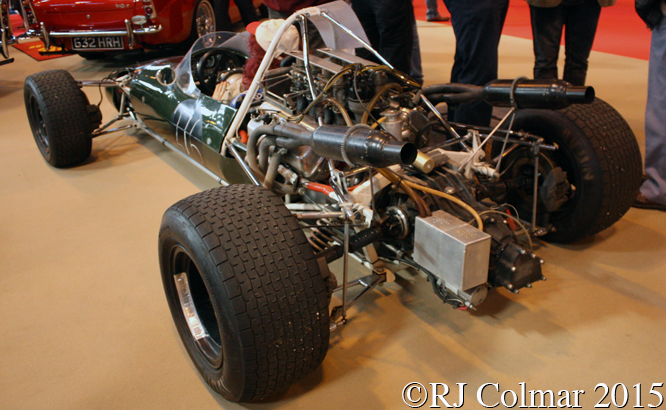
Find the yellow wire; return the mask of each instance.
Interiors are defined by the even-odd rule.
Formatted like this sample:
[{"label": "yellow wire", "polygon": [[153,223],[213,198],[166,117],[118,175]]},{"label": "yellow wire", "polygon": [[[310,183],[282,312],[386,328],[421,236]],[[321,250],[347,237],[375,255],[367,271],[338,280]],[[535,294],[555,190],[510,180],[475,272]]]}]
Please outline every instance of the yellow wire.
[{"label": "yellow wire", "polygon": [[382,117],[376,121],[371,127],[372,129],[376,129],[379,125],[385,121],[387,117]]},{"label": "yellow wire", "polygon": [[431,216],[430,210],[425,202],[425,200],[414,192],[412,188],[405,183],[406,181],[402,180],[399,176],[392,171],[387,168],[378,168],[377,171],[383,176],[390,181],[395,185],[404,190],[407,194],[414,202],[417,207],[419,212],[419,216],[424,217]]},{"label": "yellow wire", "polygon": [[520,222],[515,216],[502,212],[495,210],[487,210],[480,213],[482,215],[491,213],[498,214],[511,219],[520,226],[521,230],[516,233],[516,235],[524,232],[530,247],[530,250],[533,250],[533,242],[529,233],[525,225]]},{"label": "yellow wire", "polygon": [[422,86],[405,74],[397,70],[385,65],[380,65],[378,66],[366,66],[359,72],[372,71],[386,71],[390,72],[408,84],[415,87],[421,88]]},{"label": "yellow wire", "polygon": [[407,180],[403,180],[404,183],[414,189],[420,190],[446,199],[459,205],[468,211],[473,216],[477,223],[478,229],[483,230],[483,223],[479,213],[470,206],[458,198],[440,191],[427,187],[425,187]]},{"label": "yellow wire", "polygon": [[328,102],[336,106],[340,112],[340,113],[343,117],[347,126],[353,126],[353,123],[347,111],[342,104],[333,98],[326,98],[325,97],[324,102]]},{"label": "yellow wire", "polygon": [[381,89],[371,100],[362,116],[361,123],[364,124],[367,122],[369,115],[370,111],[372,111],[382,95],[391,89],[395,90],[399,93],[403,92],[399,84],[395,83],[389,83],[384,85]]}]

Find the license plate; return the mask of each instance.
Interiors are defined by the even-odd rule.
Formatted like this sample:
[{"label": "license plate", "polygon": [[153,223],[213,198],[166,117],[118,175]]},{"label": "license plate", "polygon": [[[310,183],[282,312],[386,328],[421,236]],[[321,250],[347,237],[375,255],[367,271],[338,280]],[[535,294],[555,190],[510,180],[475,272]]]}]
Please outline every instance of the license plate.
[{"label": "license plate", "polygon": [[72,45],[73,49],[81,50],[100,49],[124,49],[122,36],[103,36],[99,37],[72,37]]}]

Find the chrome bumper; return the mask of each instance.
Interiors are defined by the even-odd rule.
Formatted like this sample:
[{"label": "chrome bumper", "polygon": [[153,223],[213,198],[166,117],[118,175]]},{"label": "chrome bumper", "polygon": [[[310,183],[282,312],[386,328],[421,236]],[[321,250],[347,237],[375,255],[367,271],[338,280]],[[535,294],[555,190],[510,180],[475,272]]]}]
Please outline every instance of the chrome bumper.
[{"label": "chrome bumper", "polygon": [[[17,43],[19,39],[25,38],[38,37],[43,41],[46,50],[49,50],[52,42],[52,38],[70,38],[82,36],[94,37],[111,36],[120,36],[127,37],[129,49],[134,49],[136,42],[136,36],[141,35],[148,35],[158,33],[162,30],[162,25],[155,25],[136,28],[132,28],[131,22],[127,19],[124,21],[125,25],[125,30],[84,30],[62,31],[47,31],[43,23],[40,22],[40,30],[29,30],[17,37],[13,35],[10,24],[4,24],[0,16],[0,52],[5,58],[9,58],[9,53],[8,46]],[[7,0],[0,0],[1,3]]]},{"label": "chrome bumper", "polygon": [[129,49],[133,49],[135,45],[137,35],[148,35],[158,33],[163,29],[161,25],[150,26],[137,28],[132,28],[131,22],[127,19],[125,21],[125,30],[84,30],[62,31],[50,31],[46,30],[44,24],[40,23],[41,29],[41,33],[34,33],[34,36],[41,37],[47,51],[50,47],[52,38],[70,38],[82,36],[92,37],[113,36],[123,36],[128,38],[128,43]]}]

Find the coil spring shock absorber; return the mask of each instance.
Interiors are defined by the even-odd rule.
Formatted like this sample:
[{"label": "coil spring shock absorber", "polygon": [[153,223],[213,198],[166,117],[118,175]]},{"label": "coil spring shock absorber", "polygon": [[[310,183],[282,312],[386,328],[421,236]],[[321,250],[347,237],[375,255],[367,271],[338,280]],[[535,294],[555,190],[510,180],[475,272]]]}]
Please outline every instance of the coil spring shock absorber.
[{"label": "coil spring shock absorber", "polygon": [[322,251],[331,247],[334,242],[333,238],[333,234],[330,230],[325,227],[328,221],[324,222],[324,220],[317,220],[316,224],[320,227],[315,228],[311,228],[311,235],[307,237],[309,242],[312,247],[317,253]]}]

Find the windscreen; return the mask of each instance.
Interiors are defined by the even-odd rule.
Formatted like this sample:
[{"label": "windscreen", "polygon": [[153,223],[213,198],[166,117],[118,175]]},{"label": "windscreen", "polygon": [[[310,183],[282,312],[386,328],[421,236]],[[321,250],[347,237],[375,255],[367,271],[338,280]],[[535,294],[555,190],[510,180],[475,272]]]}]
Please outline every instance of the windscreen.
[{"label": "windscreen", "polygon": [[194,81],[192,70],[196,70],[196,65],[199,59],[206,50],[214,48],[221,48],[239,52],[246,55],[248,54],[247,41],[248,33],[217,32],[204,35],[196,40],[188,52],[178,65],[176,69],[176,83],[184,92],[194,98],[197,98],[201,93]]}]

